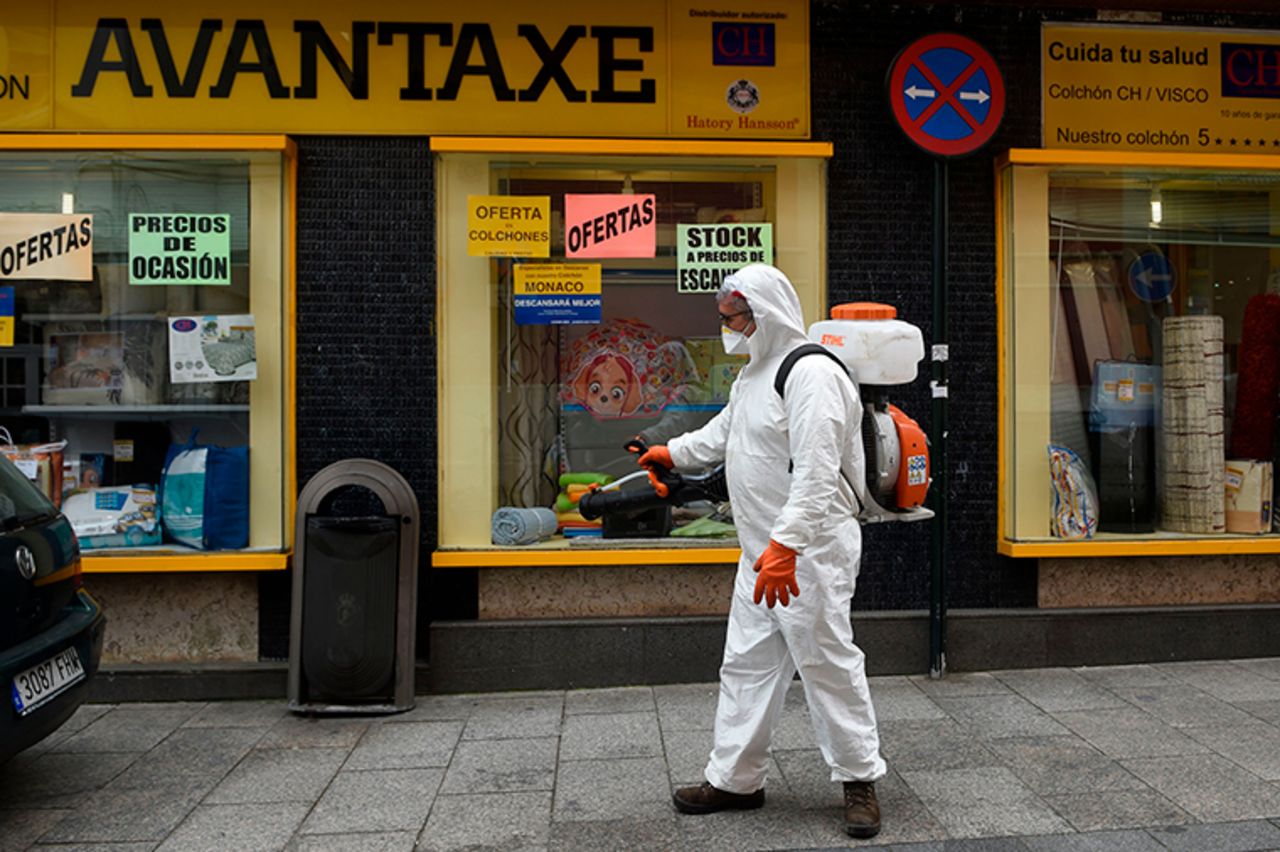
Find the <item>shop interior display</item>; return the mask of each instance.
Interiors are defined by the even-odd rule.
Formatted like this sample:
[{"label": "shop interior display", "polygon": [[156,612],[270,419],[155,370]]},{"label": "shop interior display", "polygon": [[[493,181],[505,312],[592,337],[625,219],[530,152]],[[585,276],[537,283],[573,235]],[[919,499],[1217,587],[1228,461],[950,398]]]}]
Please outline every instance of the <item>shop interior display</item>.
[{"label": "shop interior display", "polygon": [[[247,382],[170,382],[166,307],[184,312],[200,307],[199,296],[161,287],[145,288],[145,293],[104,296],[106,291],[130,286],[116,275],[97,275],[87,286],[72,288],[78,306],[99,305],[97,313],[65,312],[65,296],[50,281],[16,282],[18,345],[0,355],[8,382],[0,418],[16,432],[32,439],[7,451],[11,458],[32,457],[32,479],[66,512],[85,550],[152,548],[175,544],[207,548],[206,538],[174,536],[172,519],[166,519],[161,498],[170,447],[199,427],[228,445],[247,444]],[[214,539],[217,548],[242,548],[248,545],[247,508],[235,534]],[[221,357],[238,363],[253,340],[235,340]],[[102,314],[107,306],[127,303],[144,311],[128,314]],[[227,514],[215,500],[209,507],[214,523]],[[243,474],[243,503],[248,500],[247,467]],[[239,291],[242,307],[248,303],[243,286]],[[228,294],[218,293],[215,303],[224,303]],[[59,447],[56,456],[46,448]]]},{"label": "shop interior display", "polygon": [[1080,179],[1050,190],[1051,384],[1049,389],[1051,458],[1058,458],[1052,527],[1055,537],[1084,536],[1087,524],[1068,530],[1058,523],[1066,481],[1074,494],[1085,493],[1075,480],[1085,476],[1096,501],[1097,533],[1210,535],[1271,532],[1275,463],[1280,435],[1280,276],[1274,271],[1270,193],[1224,184],[1166,181],[1159,210],[1147,222],[1144,185]]},{"label": "shop interior display", "polygon": [[[557,513],[557,535],[580,546],[607,537],[667,537],[695,523],[721,537],[732,520],[727,504],[699,500],[682,507],[655,509],[626,518],[585,518],[576,505],[590,486],[612,483],[636,471],[635,457],[622,447],[637,434],[656,444],[707,423],[727,402],[731,386],[746,358],[726,355],[721,342],[714,293],[678,294],[675,249],[678,224],[767,221],[765,174],[744,175],[692,167],[687,171],[602,175],[595,169],[564,168],[549,176],[536,168],[515,170],[498,184],[502,193],[550,196],[551,262],[564,261],[564,195],[576,193],[653,193],[656,198],[656,249],[654,258],[568,260],[601,264],[602,293],[600,321],[573,325],[516,324],[512,295],[515,259],[495,259],[492,270],[500,308],[499,441],[499,510],[491,520],[494,541],[524,540],[540,530],[534,518],[508,514],[511,507],[549,507]],[[624,489],[639,484],[627,479]]]}]

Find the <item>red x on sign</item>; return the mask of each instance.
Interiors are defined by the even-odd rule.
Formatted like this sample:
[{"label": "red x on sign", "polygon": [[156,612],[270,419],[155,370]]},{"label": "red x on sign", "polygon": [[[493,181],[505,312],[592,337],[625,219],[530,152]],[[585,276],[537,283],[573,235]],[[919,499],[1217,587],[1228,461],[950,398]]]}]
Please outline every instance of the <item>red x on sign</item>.
[{"label": "red x on sign", "polygon": [[966,37],[953,34],[934,34],[918,40],[904,49],[894,61],[888,79],[889,99],[896,120],[910,140],[929,153],[950,157],[968,154],[984,145],[998,129],[1004,111],[1005,93],[1002,77],[991,56],[980,46]]}]

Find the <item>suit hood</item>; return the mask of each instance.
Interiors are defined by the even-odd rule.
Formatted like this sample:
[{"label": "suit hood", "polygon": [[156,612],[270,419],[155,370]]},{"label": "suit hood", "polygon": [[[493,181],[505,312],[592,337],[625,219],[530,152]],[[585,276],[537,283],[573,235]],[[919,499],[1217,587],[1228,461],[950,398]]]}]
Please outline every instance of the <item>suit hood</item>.
[{"label": "suit hood", "polygon": [[781,271],[771,265],[751,264],[726,277],[724,283],[745,297],[757,327],[751,338],[751,352],[753,360],[783,355],[801,344],[808,342],[799,300],[792,284]]}]

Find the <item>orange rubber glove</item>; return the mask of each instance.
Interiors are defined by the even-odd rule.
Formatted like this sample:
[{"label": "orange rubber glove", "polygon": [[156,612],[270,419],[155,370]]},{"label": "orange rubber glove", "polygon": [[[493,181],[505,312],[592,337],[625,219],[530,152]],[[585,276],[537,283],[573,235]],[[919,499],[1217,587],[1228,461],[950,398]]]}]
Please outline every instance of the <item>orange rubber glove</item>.
[{"label": "orange rubber glove", "polygon": [[769,608],[773,608],[777,600],[784,607],[788,606],[791,597],[798,597],[800,591],[796,579],[796,552],[770,539],[767,548],[752,568],[758,575],[754,591],[754,602],[759,605],[762,599],[766,600]]},{"label": "orange rubber glove", "polygon": [[638,464],[648,470],[648,477],[659,497],[666,497],[669,492],[668,486],[658,479],[654,469],[656,465],[670,470],[674,465],[669,451],[666,445],[657,445],[651,447],[638,458]]}]

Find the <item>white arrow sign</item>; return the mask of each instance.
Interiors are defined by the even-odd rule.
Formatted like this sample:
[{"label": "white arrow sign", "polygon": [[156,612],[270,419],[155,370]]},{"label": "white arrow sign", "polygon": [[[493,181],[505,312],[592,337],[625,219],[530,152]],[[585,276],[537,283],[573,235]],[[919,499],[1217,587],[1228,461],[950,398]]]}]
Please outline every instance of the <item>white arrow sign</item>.
[{"label": "white arrow sign", "polygon": [[913,84],[911,87],[905,90],[905,94],[913,99],[913,100],[919,97],[932,98],[936,97],[936,91],[931,89],[924,89],[918,88]]},{"label": "white arrow sign", "polygon": [[1135,276],[1139,282],[1149,289],[1153,281],[1169,282],[1173,276],[1167,273],[1161,274],[1145,268]]},{"label": "white arrow sign", "polygon": [[976,101],[980,104],[984,103],[991,98],[986,91],[981,89],[976,92],[960,92],[958,97],[962,100]]}]

